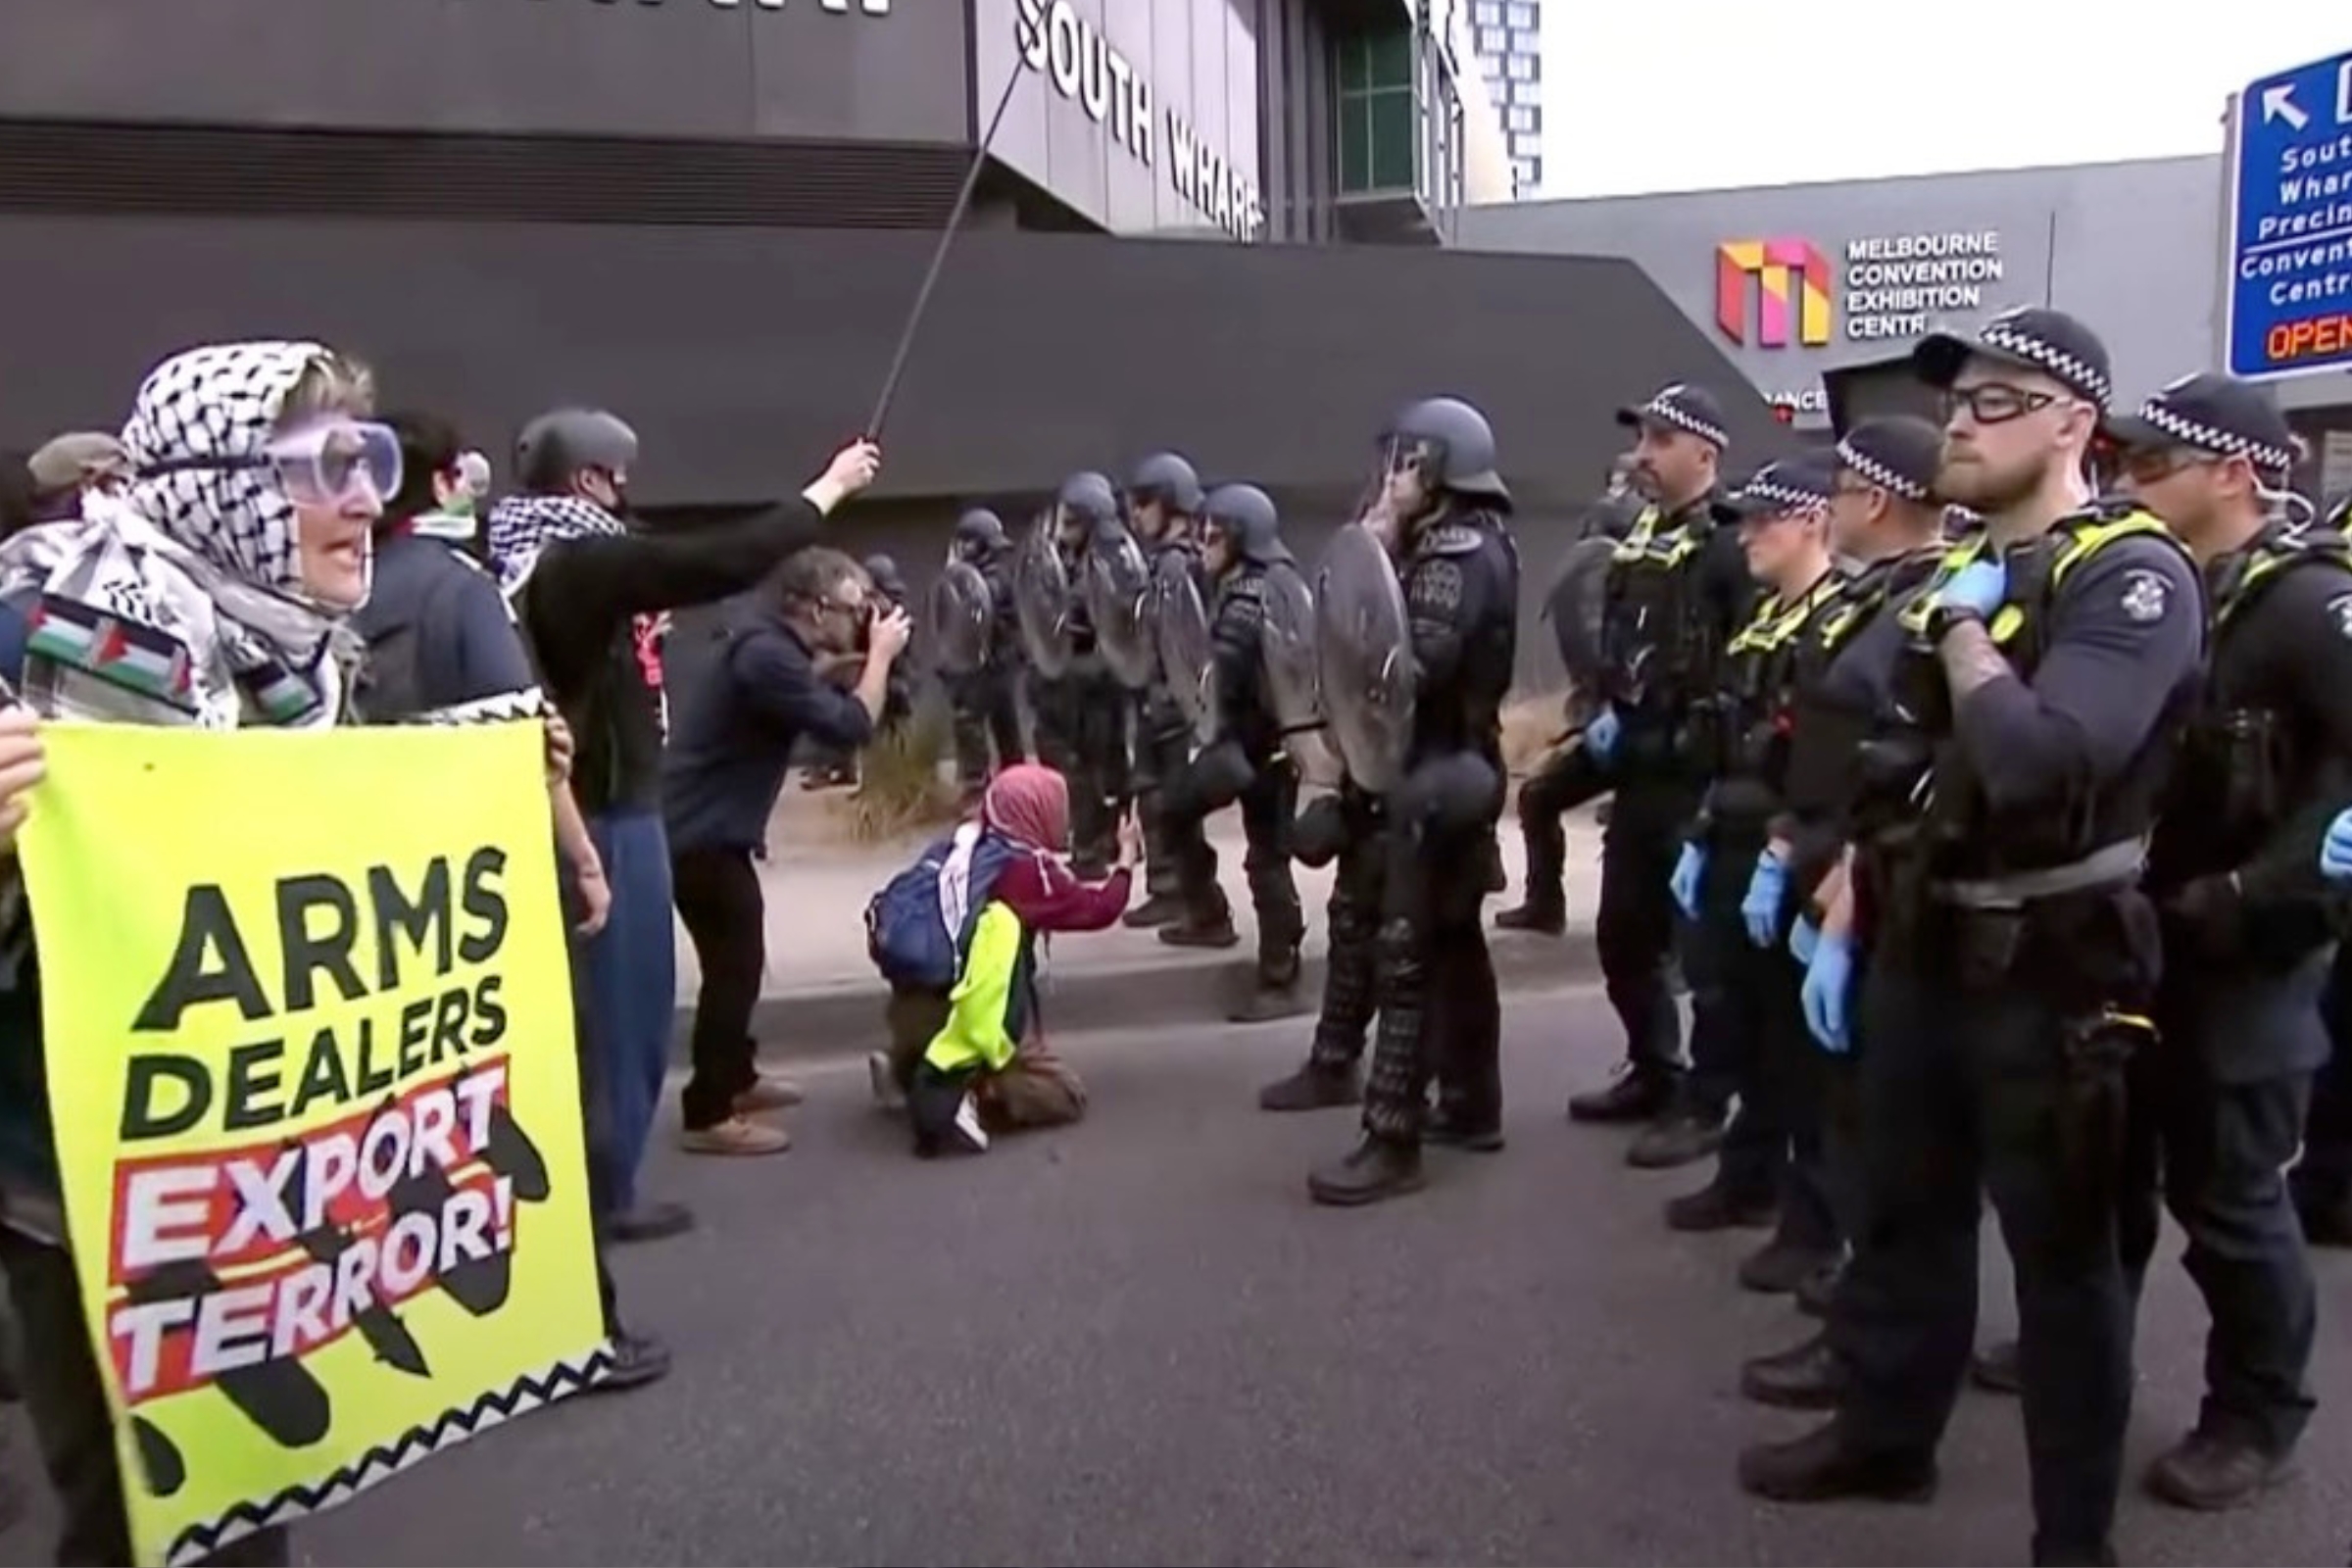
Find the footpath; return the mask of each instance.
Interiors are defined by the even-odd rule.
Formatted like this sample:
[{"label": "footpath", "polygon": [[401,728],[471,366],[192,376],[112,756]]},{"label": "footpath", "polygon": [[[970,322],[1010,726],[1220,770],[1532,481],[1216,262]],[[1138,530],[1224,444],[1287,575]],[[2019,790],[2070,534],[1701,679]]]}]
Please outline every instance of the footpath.
[{"label": "footpath", "polygon": [[[928,833],[888,845],[848,843],[838,792],[804,792],[795,781],[770,823],[770,857],[762,865],[767,964],[754,1031],[765,1047],[782,1054],[843,1054],[881,1045],[884,988],[867,957],[862,916],[868,898],[918,852]],[[1227,812],[1211,823],[1223,882],[1235,907],[1243,942],[1224,953],[1179,950],[1160,944],[1154,932],[1124,929],[1056,938],[1052,944],[1046,984],[1054,1026],[1064,1031],[1219,1023],[1249,985],[1255,942],[1241,873],[1243,848],[1238,821]],[[1598,973],[1591,921],[1597,903],[1599,836],[1589,810],[1568,817],[1568,932],[1558,937],[1493,931],[1490,944],[1504,989],[1544,989],[1590,979]],[[1297,867],[1308,927],[1300,991],[1310,1009],[1320,995],[1330,871]],[[678,927],[677,1046],[682,1051],[700,979],[692,946]],[[1513,821],[1506,818],[1503,849],[1510,890],[1489,903],[1489,915],[1519,901],[1523,878],[1523,850]]]}]

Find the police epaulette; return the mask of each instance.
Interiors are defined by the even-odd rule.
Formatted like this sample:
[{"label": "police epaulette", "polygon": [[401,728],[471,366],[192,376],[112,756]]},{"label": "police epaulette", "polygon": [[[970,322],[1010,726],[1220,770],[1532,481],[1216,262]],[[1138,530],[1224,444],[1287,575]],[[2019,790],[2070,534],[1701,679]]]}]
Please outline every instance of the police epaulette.
[{"label": "police epaulette", "polygon": [[1474,553],[1483,545],[1483,534],[1476,528],[1465,524],[1449,522],[1431,527],[1421,538],[1419,554],[1459,555]]}]

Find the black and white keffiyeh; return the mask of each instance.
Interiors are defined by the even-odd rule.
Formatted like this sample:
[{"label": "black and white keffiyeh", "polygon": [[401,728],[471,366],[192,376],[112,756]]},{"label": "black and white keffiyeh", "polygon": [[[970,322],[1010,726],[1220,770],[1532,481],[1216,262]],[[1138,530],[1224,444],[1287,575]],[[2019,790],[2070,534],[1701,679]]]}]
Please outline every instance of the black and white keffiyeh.
[{"label": "black and white keffiyeh", "polygon": [[487,547],[503,592],[511,599],[522,589],[547,547],[570,539],[626,534],[626,525],[609,511],[577,496],[522,494],[506,497],[494,506],[487,526]]},{"label": "black and white keffiyeh", "polygon": [[[260,458],[275,431],[286,401],[306,372],[331,352],[315,342],[252,342],[198,348],[166,360],[143,382],[121,437],[141,476],[119,498],[87,497],[78,518],[23,532],[0,547],[0,593],[37,588],[66,634],[116,639],[183,652],[187,666],[174,685],[159,674],[140,695],[162,700],[109,715],[168,721],[171,712],[207,727],[321,721],[335,712],[342,671],[358,645],[343,624],[345,613],[310,602],[302,588],[293,507],[268,466],[169,466]],[[36,632],[34,656],[46,652]]]}]

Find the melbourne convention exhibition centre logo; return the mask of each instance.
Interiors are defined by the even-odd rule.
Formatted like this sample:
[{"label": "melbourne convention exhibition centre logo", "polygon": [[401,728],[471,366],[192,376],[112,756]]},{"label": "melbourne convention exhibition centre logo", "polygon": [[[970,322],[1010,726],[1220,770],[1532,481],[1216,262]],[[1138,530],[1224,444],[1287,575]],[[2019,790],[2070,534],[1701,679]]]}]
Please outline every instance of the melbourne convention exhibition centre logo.
[{"label": "melbourne convention exhibition centre logo", "polygon": [[1833,337],[1834,282],[1831,264],[1809,239],[1784,237],[1724,242],[1716,251],[1716,316],[1719,328],[1733,344],[1781,349],[1795,341],[1810,348],[1828,344]]}]

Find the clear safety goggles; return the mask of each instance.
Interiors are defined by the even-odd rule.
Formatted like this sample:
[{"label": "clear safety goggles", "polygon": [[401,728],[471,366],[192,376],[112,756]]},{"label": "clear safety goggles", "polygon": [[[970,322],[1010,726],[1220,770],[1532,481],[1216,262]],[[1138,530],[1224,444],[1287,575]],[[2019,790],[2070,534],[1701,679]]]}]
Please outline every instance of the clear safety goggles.
[{"label": "clear safety goggles", "polygon": [[146,467],[149,476],[185,471],[244,471],[268,468],[288,498],[300,505],[331,506],[352,498],[364,484],[376,499],[388,498],[398,490],[404,472],[399,438],[389,426],[369,421],[331,419],[317,422],[273,438],[258,455],[169,460]]}]

